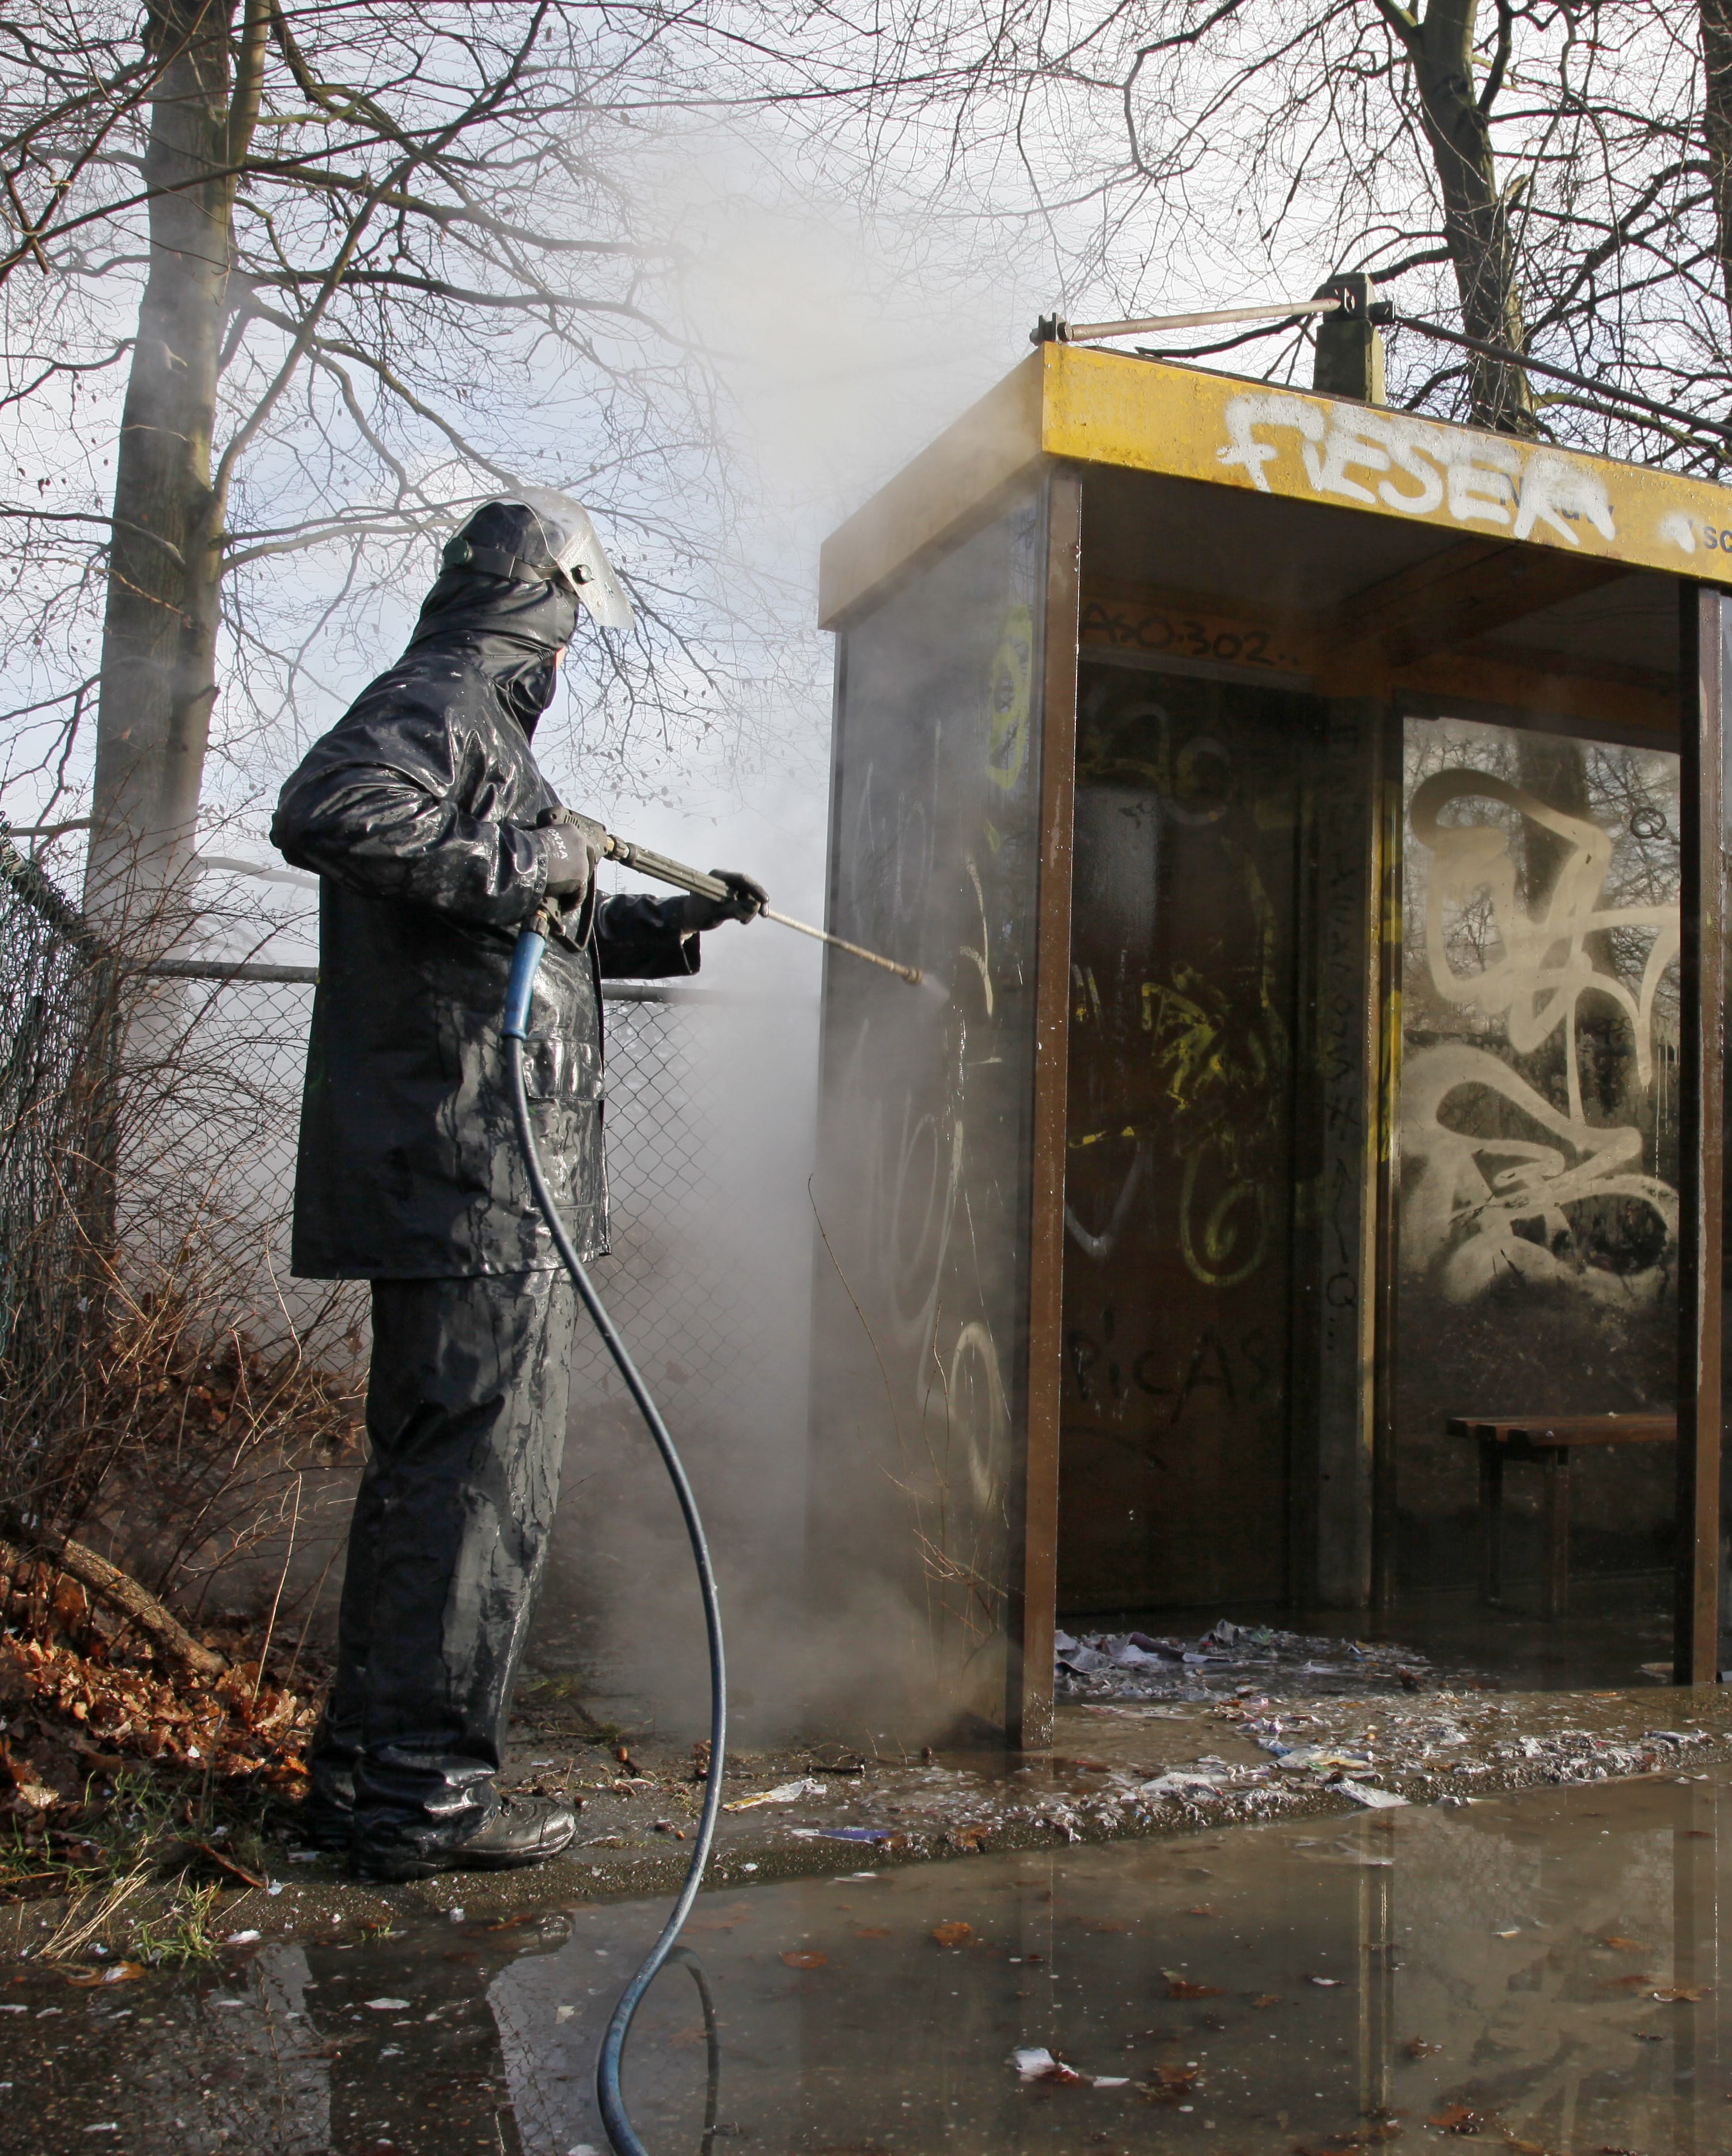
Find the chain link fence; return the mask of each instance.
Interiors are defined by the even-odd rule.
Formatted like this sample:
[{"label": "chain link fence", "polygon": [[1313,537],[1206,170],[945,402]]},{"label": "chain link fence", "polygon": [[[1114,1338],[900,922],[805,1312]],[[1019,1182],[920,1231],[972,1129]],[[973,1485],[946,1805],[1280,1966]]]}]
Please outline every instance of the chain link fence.
[{"label": "chain link fence", "polygon": [[111,1137],[104,1111],[113,1054],[114,968],[73,907],[35,866],[0,835],[0,1359],[33,1387],[41,1381],[84,1290],[82,1250],[106,1228]]},{"label": "chain link fence", "polygon": [[[594,1267],[598,1286],[638,1360],[650,1376],[685,1386],[702,1371],[708,1399],[724,1406],[737,1398],[747,1374],[741,1319],[743,1290],[717,1227],[728,1202],[716,1171],[718,1143],[701,1109],[705,1091],[698,1078],[707,1042],[721,1015],[718,998],[698,991],[613,989],[604,983],[607,1049],[605,1122],[610,1218],[610,1250]],[[591,1387],[609,1395],[622,1389],[598,1345],[578,1372]]]},{"label": "chain link fence", "polygon": [[[696,1075],[717,999],[702,990],[605,983],[606,1088],[604,1111],[611,1229],[609,1253],[594,1263],[594,1278],[636,1357],[650,1374],[682,1383],[701,1369],[712,1401],[726,1401],[741,1378],[738,1288],[715,1250],[715,1219],[724,1202],[713,1168],[714,1147],[698,1106]],[[208,1233],[224,1239],[231,1263],[250,1238],[270,1280],[260,1280],[260,1296],[280,1295],[298,1312],[307,1291],[287,1280],[287,1247],[301,1080],[316,976],[311,968],[206,961],[175,963],[153,970],[187,980],[188,1023],[201,1033],[204,1051],[228,1069],[244,1113],[202,1126],[203,1137],[223,1156],[231,1185],[244,1158],[247,1173]],[[583,1331],[573,1376],[578,1394],[609,1398],[621,1389],[610,1363]]]},{"label": "chain link fence", "polygon": [[[0,1015],[7,1036],[0,1071],[0,1356],[6,1356],[21,1324],[49,1338],[56,1323],[43,1297],[84,1294],[78,1252],[113,1237],[161,1276],[188,1271],[223,1284],[213,1317],[267,1344],[275,1330],[316,1334],[339,1356],[359,1359],[365,1294],[293,1281],[287,1268],[299,1095],[316,973],[261,957],[161,960],[124,978],[64,896],[7,841],[0,838]],[[676,987],[608,983],[604,988],[608,1050],[606,1122],[613,1249],[594,1268],[598,1284],[650,1377],[682,1383],[701,1369],[710,1399],[724,1401],[741,1378],[737,1290],[716,1250],[715,1219],[722,1204],[694,1081],[717,997]],[[604,1357],[585,1345],[574,1374],[578,1397],[611,1398],[619,1383]],[[126,1034],[131,1108],[100,1128],[103,1098],[115,1081],[114,1035]]]}]

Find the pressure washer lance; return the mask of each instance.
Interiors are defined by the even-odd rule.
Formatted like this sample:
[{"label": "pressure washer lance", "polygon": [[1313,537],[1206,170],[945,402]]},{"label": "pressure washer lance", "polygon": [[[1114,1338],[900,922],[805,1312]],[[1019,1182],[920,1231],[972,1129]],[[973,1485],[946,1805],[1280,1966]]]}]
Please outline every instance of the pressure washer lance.
[{"label": "pressure washer lance", "polygon": [[524,1042],[535,979],[555,922],[547,910],[541,907],[517,938],[501,1024],[516,1132],[533,1197],[555,1246],[657,1447],[674,1487],[697,1570],[707,1630],[711,1680],[710,1738],[702,1808],[696,1842],[679,1896],[656,1941],[621,1994],[605,2033],[597,2062],[597,2096],[604,2125],[616,2156],[647,2156],[626,2112],[619,2082],[624,2046],[638,2005],[673,1949],[700,1888],[712,1847],[721,1802],[726,1743],[725,1658],[716,1578],[696,1502],[671,1434],[573,1244],[544,1173],[530,1116],[523,1070]]},{"label": "pressure washer lance", "polygon": [[[724,901],[732,896],[728,886],[719,879],[660,855],[645,848],[609,834],[606,843],[606,857],[653,879],[706,898]],[[902,964],[824,930],[777,911],[766,905],[758,909],[762,918],[788,927],[891,972],[914,985],[921,985],[924,977],[922,968]]]}]

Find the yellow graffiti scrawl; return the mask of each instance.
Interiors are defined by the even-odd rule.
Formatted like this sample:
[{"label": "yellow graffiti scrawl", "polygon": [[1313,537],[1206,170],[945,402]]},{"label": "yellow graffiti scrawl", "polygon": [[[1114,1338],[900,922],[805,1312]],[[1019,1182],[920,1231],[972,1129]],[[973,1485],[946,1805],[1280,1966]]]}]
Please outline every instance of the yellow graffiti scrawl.
[{"label": "yellow graffiti scrawl", "polygon": [[1267,1255],[1272,1219],[1264,1158],[1278,1133],[1290,1048],[1276,1001],[1276,920],[1272,906],[1251,856],[1231,841],[1223,841],[1243,881],[1258,936],[1252,964],[1229,983],[1210,982],[1189,964],[1178,966],[1169,983],[1148,983],[1143,988],[1143,1019],[1174,1115],[1174,1139],[1185,1163],[1180,1205],[1180,1250],[1189,1271],[1205,1286],[1226,1289],[1254,1274]]}]

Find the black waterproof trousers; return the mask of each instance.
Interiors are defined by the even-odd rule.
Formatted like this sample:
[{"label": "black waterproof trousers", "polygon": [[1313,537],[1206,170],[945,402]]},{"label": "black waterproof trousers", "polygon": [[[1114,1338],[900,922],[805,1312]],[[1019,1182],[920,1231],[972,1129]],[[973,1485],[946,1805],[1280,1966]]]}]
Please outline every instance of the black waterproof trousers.
[{"label": "black waterproof trousers", "polygon": [[340,1614],[337,1674],[311,1761],[316,1794],[334,1795],[353,1774],[357,1840],[369,1847],[430,1851],[462,1840],[491,1818],[511,1694],[557,1502],[576,1306],[574,1291],[563,1271],[373,1281],[372,1295],[373,1340],[366,1409],[369,1454],[353,1510]]}]

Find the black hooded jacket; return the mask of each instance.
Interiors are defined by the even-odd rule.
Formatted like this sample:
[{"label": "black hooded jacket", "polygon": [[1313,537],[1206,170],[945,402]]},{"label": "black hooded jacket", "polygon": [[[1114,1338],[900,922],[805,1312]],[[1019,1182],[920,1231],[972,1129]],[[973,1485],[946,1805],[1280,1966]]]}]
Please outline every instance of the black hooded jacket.
[{"label": "black hooded jacket", "polygon": [[[290,1262],[296,1275],[321,1278],[439,1278],[553,1269],[559,1263],[530,1196],[514,1137],[499,1027],[515,940],[544,893],[549,839],[538,822],[558,803],[531,754],[531,734],[554,690],[557,654],[572,633],[576,601],[558,586],[448,570],[432,588],[409,649],[312,749],[283,788],[270,837],[288,860],[321,876],[321,949],[301,1116]],[[680,932],[681,901],[627,895],[583,907],[570,940],[549,943],[532,1005],[526,1062],[543,1162],[574,1239],[586,1255],[606,1247],[600,979],[696,973],[699,941]]]}]

